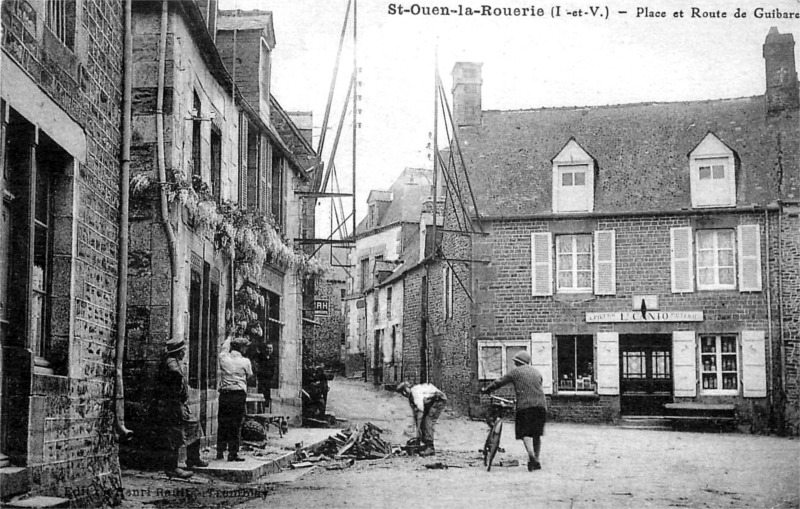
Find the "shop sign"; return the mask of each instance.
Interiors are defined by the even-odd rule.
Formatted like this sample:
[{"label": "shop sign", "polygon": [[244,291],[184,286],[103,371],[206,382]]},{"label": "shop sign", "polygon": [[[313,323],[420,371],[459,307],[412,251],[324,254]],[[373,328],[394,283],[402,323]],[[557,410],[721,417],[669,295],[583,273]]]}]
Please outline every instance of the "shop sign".
[{"label": "shop sign", "polygon": [[329,301],[327,300],[314,300],[314,315],[328,315]]},{"label": "shop sign", "polygon": [[586,312],[586,323],[637,323],[660,322],[694,322],[703,321],[703,311],[647,311],[643,313],[640,311],[620,311],[616,312]]}]

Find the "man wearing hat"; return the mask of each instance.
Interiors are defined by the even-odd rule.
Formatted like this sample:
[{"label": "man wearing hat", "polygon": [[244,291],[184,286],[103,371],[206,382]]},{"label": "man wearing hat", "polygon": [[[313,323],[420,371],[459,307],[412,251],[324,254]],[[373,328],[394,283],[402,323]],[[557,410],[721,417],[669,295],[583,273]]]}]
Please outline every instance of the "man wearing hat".
[{"label": "man wearing hat", "polygon": [[223,459],[226,451],[228,452],[228,461],[245,461],[238,454],[241,441],[241,430],[246,414],[246,404],[248,380],[253,378],[253,372],[250,360],[243,355],[250,344],[249,339],[242,337],[233,338],[229,336],[221,346],[219,355],[220,375],[218,421],[217,459]]},{"label": "man wearing hat", "polygon": [[540,457],[541,439],[546,419],[546,401],[542,385],[543,378],[541,373],[531,365],[531,355],[526,351],[520,351],[512,358],[516,366],[503,376],[482,389],[482,393],[489,393],[509,383],[513,384],[516,395],[516,413],[515,424],[516,438],[522,440],[529,458],[528,467],[529,471],[541,469]]},{"label": "man wearing hat", "polygon": [[432,384],[428,383],[417,384],[412,386],[406,382],[402,382],[396,387],[396,391],[407,397],[413,413],[418,438],[421,448],[418,453],[421,456],[430,456],[435,454],[434,441],[434,429],[439,416],[446,405],[447,401],[445,394]]},{"label": "man wearing hat", "polygon": [[201,429],[198,421],[194,419],[188,406],[188,384],[183,370],[182,361],[185,356],[185,341],[181,339],[172,339],[167,342],[165,352],[159,367],[158,376],[159,402],[159,414],[165,429],[164,437],[166,442],[166,451],[164,459],[164,466],[165,472],[169,477],[188,478],[192,476],[191,472],[178,467],[179,452],[181,445],[186,445],[187,451],[186,467],[190,468],[195,467],[205,467],[209,464],[201,459],[200,448]]}]

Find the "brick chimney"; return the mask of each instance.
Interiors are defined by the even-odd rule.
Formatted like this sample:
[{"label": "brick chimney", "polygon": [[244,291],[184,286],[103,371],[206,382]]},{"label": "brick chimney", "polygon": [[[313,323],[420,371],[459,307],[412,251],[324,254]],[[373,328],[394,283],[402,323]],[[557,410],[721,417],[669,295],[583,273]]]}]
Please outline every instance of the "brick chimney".
[{"label": "brick chimney", "polygon": [[482,84],[481,69],[483,63],[467,62],[457,62],[452,71],[452,77],[453,113],[456,126],[481,126],[482,116],[481,91]]},{"label": "brick chimney", "polygon": [[800,103],[798,91],[798,79],[795,64],[794,48],[795,42],[792,34],[779,34],[777,27],[771,27],[763,46],[763,56],[765,60],[766,78],[766,91],[765,96],[767,115],[777,114],[783,111],[799,109]]}]

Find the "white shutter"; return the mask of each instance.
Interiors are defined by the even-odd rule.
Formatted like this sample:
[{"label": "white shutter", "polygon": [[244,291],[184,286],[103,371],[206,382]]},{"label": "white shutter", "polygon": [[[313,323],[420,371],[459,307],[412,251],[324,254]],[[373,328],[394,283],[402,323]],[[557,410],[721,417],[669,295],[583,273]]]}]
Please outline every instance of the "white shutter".
[{"label": "white shutter", "polygon": [[696,338],[695,331],[674,331],[672,339],[673,357],[674,396],[679,397],[695,397],[697,390],[697,373],[696,362],[697,358],[696,349]]},{"label": "white shutter", "polygon": [[532,295],[537,296],[553,295],[552,268],[552,238],[550,232],[531,233],[532,271]]},{"label": "white shutter", "polygon": [[692,227],[671,228],[671,273],[672,293],[684,293],[693,292],[694,288],[693,254]]},{"label": "white shutter", "polygon": [[615,230],[608,230],[606,231],[596,231],[594,235],[595,245],[595,295],[614,295],[616,291],[615,256]]},{"label": "white shutter", "polygon": [[742,374],[743,396],[754,398],[766,397],[767,393],[766,364],[765,345],[765,335],[764,331],[742,331]]},{"label": "white shutter", "polygon": [[750,291],[762,291],[761,272],[761,261],[760,228],[756,223],[755,225],[742,225],[738,226],[739,281],[739,288],[741,292]]},{"label": "white shutter", "polygon": [[550,333],[532,333],[531,337],[532,345],[531,358],[532,356],[532,366],[539,370],[543,377],[543,390],[545,394],[552,394],[553,392],[552,334]]},{"label": "white shutter", "polygon": [[599,332],[597,335],[597,372],[598,394],[605,395],[618,395],[620,391],[619,378],[620,380],[619,361],[619,334],[616,332]]}]

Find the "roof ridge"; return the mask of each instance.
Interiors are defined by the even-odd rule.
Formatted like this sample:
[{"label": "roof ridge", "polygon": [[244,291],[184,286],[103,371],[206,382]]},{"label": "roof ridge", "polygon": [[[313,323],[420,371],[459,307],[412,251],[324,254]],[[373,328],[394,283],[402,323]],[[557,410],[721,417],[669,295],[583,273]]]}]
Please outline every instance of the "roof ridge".
[{"label": "roof ridge", "polygon": [[567,110],[571,111],[599,109],[620,108],[640,106],[674,105],[697,104],[716,102],[728,102],[764,98],[763,94],[759,95],[747,96],[728,98],[708,99],[677,101],[645,101],[629,103],[606,104],[606,105],[561,106],[530,108],[522,108],[506,110],[495,109],[483,110],[483,113],[511,113],[541,111],[552,111]]}]

